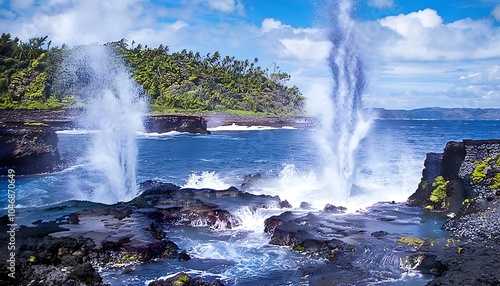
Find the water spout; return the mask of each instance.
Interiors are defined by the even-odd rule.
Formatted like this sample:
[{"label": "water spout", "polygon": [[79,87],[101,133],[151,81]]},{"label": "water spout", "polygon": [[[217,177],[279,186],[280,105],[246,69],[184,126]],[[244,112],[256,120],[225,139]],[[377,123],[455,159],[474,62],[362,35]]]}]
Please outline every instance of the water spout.
[{"label": "water spout", "polygon": [[73,91],[77,99],[85,104],[85,111],[80,120],[80,125],[89,130],[95,130],[84,159],[83,175],[77,185],[85,199],[106,203],[112,203],[131,199],[137,194],[136,173],[137,152],[136,133],[143,130],[142,117],[146,110],[146,102],[140,95],[140,89],[130,76],[122,61],[111,47],[92,45],[90,46],[76,47],[71,51],[65,61],[64,77],[66,84],[70,83],[74,86]]},{"label": "water spout", "polygon": [[324,191],[330,199],[334,197],[337,202],[346,202],[351,195],[356,167],[355,158],[359,145],[369,130],[372,121],[363,113],[361,100],[365,85],[365,76],[363,68],[363,64],[356,41],[356,33],[355,22],[351,19],[352,4],[351,0],[323,1],[328,31],[328,38],[332,45],[331,51],[327,60],[332,74],[332,85],[333,89],[330,95],[325,97],[317,112],[320,117],[320,127],[316,134],[316,138],[321,156],[323,171],[322,177]]}]

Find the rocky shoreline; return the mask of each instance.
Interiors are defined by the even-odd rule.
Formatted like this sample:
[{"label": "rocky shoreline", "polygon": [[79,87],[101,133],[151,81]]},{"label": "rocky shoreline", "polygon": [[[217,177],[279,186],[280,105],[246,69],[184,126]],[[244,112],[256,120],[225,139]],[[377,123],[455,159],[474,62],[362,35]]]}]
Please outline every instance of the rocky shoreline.
[{"label": "rocky shoreline", "polygon": [[442,228],[451,232],[451,238],[445,242],[437,243],[428,240],[421,250],[429,255],[434,255],[439,262],[443,264],[444,272],[427,285],[500,285],[500,273],[498,269],[500,262],[500,140],[464,140],[460,142],[448,142],[442,154],[428,153],[422,178],[417,190],[408,200],[409,205],[422,207],[428,212],[438,214],[446,214],[449,218]]},{"label": "rocky shoreline", "polygon": [[[221,113],[222,114],[200,114],[196,115],[168,114],[154,114],[146,115],[145,122],[146,132],[165,132],[174,131],[198,133],[207,133],[206,128],[211,128],[226,125],[254,126],[285,127],[309,128],[317,124],[317,120],[309,116],[297,115],[273,115],[251,116],[245,116]],[[56,129],[74,129],[79,127],[79,121],[83,111],[59,110],[0,110],[0,125],[7,124],[9,125],[23,123],[41,123],[46,124]],[[191,129],[191,122],[193,122],[193,128]]]},{"label": "rocky shoreline", "polygon": [[[258,174],[246,177],[240,189],[233,187],[226,190],[198,189],[184,189],[172,184],[150,181],[142,182],[140,195],[131,201],[108,205],[88,202],[70,201],[32,211],[27,209],[24,215],[28,223],[18,226],[15,267],[17,285],[105,285],[98,269],[102,267],[123,268],[156,260],[174,259],[180,261],[190,260],[190,254],[171,241],[167,229],[178,226],[233,229],[242,223],[227,208],[228,204],[245,205],[253,208],[278,207],[284,211],[267,219],[262,227],[269,238],[269,244],[287,247],[308,257],[327,262],[319,266],[309,266],[298,269],[314,285],[324,285],[325,281],[339,285],[351,285],[344,273],[354,273],[364,281],[391,278],[394,273],[386,273],[387,277],[376,277],[353,262],[360,260],[367,251],[376,258],[385,254],[381,249],[389,248],[398,258],[402,269],[419,272],[435,277],[426,285],[500,285],[500,244],[500,140],[465,140],[461,142],[448,142],[442,153],[428,153],[425,162],[421,181],[414,194],[408,198],[407,206],[399,206],[395,212],[387,213],[391,202],[381,203],[372,207],[360,220],[344,215],[345,207],[328,205],[321,211],[307,212],[307,204],[303,205],[304,213],[298,214],[289,211],[290,205],[277,197],[252,195],[245,190],[263,179]],[[61,113],[4,111],[0,113],[0,139],[3,155],[0,167],[10,167],[13,159],[24,164],[15,168],[27,174],[51,172],[54,166],[60,166],[55,129],[73,126],[77,120],[74,114]],[[205,118],[174,115],[149,116],[148,125],[159,130],[177,130],[185,132],[192,127],[200,134],[212,126],[228,125],[285,127],[310,127],[315,122],[308,117],[288,116],[245,117],[230,115],[210,115]],[[450,237],[441,239],[407,236],[402,233],[385,231],[385,228],[417,215],[444,219],[443,229],[450,232]],[[181,273],[172,277],[155,281],[149,285],[223,285],[219,280],[207,281]],[[0,217],[0,240],[8,241],[10,232],[8,215]],[[0,268],[1,283],[12,283],[8,268]],[[48,211],[54,215],[51,219],[39,219],[37,212]],[[0,259],[8,262],[7,252],[0,252]]]},{"label": "rocky shoreline", "polygon": [[[86,285],[105,286],[99,269],[121,269],[125,271],[132,266],[159,260],[189,261],[192,255],[170,240],[170,229],[177,227],[207,228],[230,230],[244,223],[229,210],[227,206],[246,206],[252,209],[272,207],[282,209],[282,213],[267,219],[262,227],[270,239],[268,244],[285,246],[301,255],[314,259],[317,263],[300,267],[296,271],[309,280],[311,285],[324,285],[322,281],[339,285],[351,285],[349,281],[354,273],[358,281],[372,282],[392,278],[397,273],[381,272],[384,277],[374,277],[372,272],[355,263],[364,257],[368,249],[376,258],[372,267],[384,268],[384,258],[387,254],[385,249],[391,249],[391,253],[400,258],[402,269],[416,269],[424,258],[416,246],[421,246],[418,238],[405,236],[400,233],[391,233],[380,230],[389,225],[396,226],[416,214],[410,210],[399,212],[387,212],[392,203],[383,203],[372,208],[361,221],[357,215],[342,214],[345,208],[328,205],[320,212],[305,211],[300,214],[289,212],[290,204],[276,197],[250,194],[234,187],[224,190],[182,188],[173,184],[147,181],[140,185],[141,194],[133,200],[109,205],[79,201],[68,201],[54,205],[21,211],[18,216],[23,218],[16,233],[16,282],[20,285]],[[224,285],[218,280],[205,281],[197,277],[178,272],[173,278],[155,280],[149,285]],[[420,269],[435,275],[441,266],[434,259],[427,259],[426,266]],[[8,218],[5,214],[1,219],[0,238],[6,241],[8,233]],[[9,270],[3,267],[0,271],[3,283],[10,283]],[[7,253],[1,252],[0,257],[5,262]],[[379,231],[367,231],[375,227]]]},{"label": "rocky shoreline", "polygon": [[[50,127],[56,130],[69,130],[82,128],[83,112],[76,110],[0,110],[0,127],[4,127],[33,125]],[[203,118],[199,116],[175,115],[145,115],[143,120],[144,124],[145,132],[150,132],[163,133],[173,131],[195,133],[201,133],[206,134],[210,132],[207,129],[207,121]]]}]

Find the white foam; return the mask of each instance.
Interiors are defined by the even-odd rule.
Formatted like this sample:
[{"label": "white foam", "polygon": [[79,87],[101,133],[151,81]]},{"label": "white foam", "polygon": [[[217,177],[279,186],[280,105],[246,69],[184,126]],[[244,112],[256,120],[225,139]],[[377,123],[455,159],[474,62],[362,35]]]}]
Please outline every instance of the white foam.
[{"label": "white foam", "polygon": [[84,135],[99,132],[95,130],[76,129],[71,129],[73,130],[62,130],[56,131],[57,134],[61,134],[66,135],[64,134],[71,135]]},{"label": "white foam", "polygon": [[215,173],[215,171],[211,172],[207,171],[204,171],[200,173],[199,172],[195,172],[191,174],[186,182],[181,188],[193,188],[197,189],[208,188],[216,190],[225,190],[232,186],[228,184],[222,179],[219,175]]},{"label": "white foam", "polygon": [[139,137],[140,138],[144,138],[149,139],[149,138],[153,139],[160,138],[168,138],[181,134],[181,132],[175,131],[172,131],[163,133],[153,132],[148,133],[142,132],[137,132],[137,134]]},{"label": "white foam", "polygon": [[279,127],[261,126],[257,126],[259,125],[253,126],[243,126],[239,125],[232,123],[234,124],[228,125],[220,126],[208,128],[206,129],[212,132],[223,131],[259,131],[266,130],[287,129],[296,129],[295,127],[289,126],[285,126],[278,128]]}]

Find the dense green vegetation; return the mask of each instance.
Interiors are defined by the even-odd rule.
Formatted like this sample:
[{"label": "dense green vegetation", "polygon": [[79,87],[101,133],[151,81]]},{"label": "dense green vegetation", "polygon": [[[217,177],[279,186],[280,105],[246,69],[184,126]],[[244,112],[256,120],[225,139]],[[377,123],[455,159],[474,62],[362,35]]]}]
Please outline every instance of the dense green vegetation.
[{"label": "dense green vegetation", "polygon": [[[121,41],[108,43],[103,45],[113,49],[129,69],[134,80],[141,86],[151,105],[152,110],[158,112],[185,111],[199,112],[214,111],[233,112],[247,114],[263,113],[272,114],[293,114],[302,111],[304,99],[297,86],[289,87],[285,84],[291,77],[276,66],[264,69],[258,66],[258,59],[241,61],[229,56],[222,57],[218,52],[204,56],[187,50],[170,54],[168,47],[161,45],[155,49],[133,43],[130,47],[123,38]],[[56,83],[62,69],[63,58],[71,54],[71,49],[65,46],[59,47],[51,47],[51,41],[47,42],[47,37],[33,38],[26,43],[5,33],[0,37],[0,109],[60,109],[75,108],[76,96],[72,90]]]}]

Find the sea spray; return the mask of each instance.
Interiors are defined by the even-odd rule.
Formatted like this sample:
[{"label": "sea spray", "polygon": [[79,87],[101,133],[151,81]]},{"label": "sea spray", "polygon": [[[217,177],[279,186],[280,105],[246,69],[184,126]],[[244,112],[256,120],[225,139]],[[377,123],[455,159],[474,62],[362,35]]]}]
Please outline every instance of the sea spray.
[{"label": "sea spray", "polygon": [[93,134],[84,160],[82,175],[76,184],[83,197],[90,200],[106,203],[111,203],[132,199],[137,193],[136,177],[137,149],[136,137],[138,131],[143,131],[142,117],[146,110],[146,101],[140,96],[141,90],[131,77],[122,60],[111,47],[92,45],[77,47],[71,50],[65,60],[63,72],[61,78],[66,87],[70,87],[78,102],[83,105],[85,111],[80,120],[80,125],[89,130],[97,130]]},{"label": "sea spray", "polygon": [[320,154],[320,163],[323,167],[321,178],[323,187],[316,195],[321,199],[336,200],[332,203],[345,203],[350,199],[356,168],[355,158],[360,143],[366,135],[371,125],[371,120],[363,113],[361,99],[365,84],[365,78],[362,61],[358,49],[356,41],[356,29],[355,24],[350,15],[353,8],[351,0],[340,0],[338,1],[323,1],[323,11],[328,33],[328,38],[332,45],[330,54],[327,60],[332,74],[332,91],[328,96],[323,95],[321,103],[314,108],[314,113],[320,117],[320,126],[314,135]]},{"label": "sea spray", "polygon": [[228,184],[221,178],[220,178],[218,174],[213,172],[204,171],[200,173],[196,172],[191,174],[184,185],[181,187],[186,188],[193,188],[197,189],[208,188],[218,190],[223,190],[227,189],[232,186]]}]

